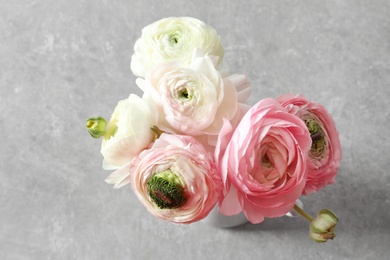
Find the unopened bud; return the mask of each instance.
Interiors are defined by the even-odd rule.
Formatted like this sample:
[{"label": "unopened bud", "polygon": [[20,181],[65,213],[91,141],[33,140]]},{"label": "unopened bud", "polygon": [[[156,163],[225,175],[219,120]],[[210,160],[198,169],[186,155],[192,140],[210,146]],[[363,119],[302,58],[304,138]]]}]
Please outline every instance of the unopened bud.
[{"label": "unopened bud", "polygon": [[315,241],[320,243],[325,242],[329,239],[333,239],[336,236],[334,232],[334,229],[338,221],[338,219],[335,214],[331,211],[327,209],[322,209],[318,214],[316,218],[311,222],[310,227],[310,237]]},{"label": "unopened bud", "polygon": [[94,138],[99,138],[105,134],[105,128],[107,124],[106,120],[104,118],[100,117],[91,117],[87,119],[86,128],[90,135]]}]

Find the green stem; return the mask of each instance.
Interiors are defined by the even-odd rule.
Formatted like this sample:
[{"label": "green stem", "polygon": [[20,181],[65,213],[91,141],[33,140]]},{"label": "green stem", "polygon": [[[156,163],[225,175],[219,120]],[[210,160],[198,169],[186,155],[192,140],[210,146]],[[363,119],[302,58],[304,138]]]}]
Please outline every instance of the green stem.
[{"label": "green stem", "polygon": [[156,139],[160,137],[163,132],[164,134],[164,131],[160,130],[157,126],[153,125],[155,126],[151,127],[151,129],[156,135]]},{"label": "green stem", "polygon": [[307,213],[297,205],[295,204],[293,209],[300,215],[310,222],[311,222],[315,219]]}]

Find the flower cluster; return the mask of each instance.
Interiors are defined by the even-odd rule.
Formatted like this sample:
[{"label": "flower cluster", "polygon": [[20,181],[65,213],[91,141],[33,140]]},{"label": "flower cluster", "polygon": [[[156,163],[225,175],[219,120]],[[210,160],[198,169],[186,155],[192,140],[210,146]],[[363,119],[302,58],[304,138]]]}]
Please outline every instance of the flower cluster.
[{"label": "flower cluster", "polygon": [[117,188],[130,184],[136,195],[149,212],[158,217],[176,223],[192,223],[206,217],[214,207],[218,207],[220,213],[229,216],[243,212],[251,223],[260,223],[266,218],[280,217],[295,209],[302,211],[295,203],[300,196],[316,192],[329,184],[334,183],[341,158],[341,146],[333,119],[323,106],[300,95],[287,94],[276,99],[266,98],[251,106],[246,104],[251,92],[251,86],[246,76],[238,73],[226,73],[220,69],[224,53],[220,37],[215,29],[201,21],[190,17],[170,17],[155,22],[145,27],[140,38],[136,41],[131,61],[131,70],[137,77],[136,84],[142,91],[142,97],[132,94],[126,99],[119,101],[108,123],[101,116],[87,119],[87,129],[94,138],[103,137],[101,152],[104,158],[102,168],[115,171],[105,180]]}]

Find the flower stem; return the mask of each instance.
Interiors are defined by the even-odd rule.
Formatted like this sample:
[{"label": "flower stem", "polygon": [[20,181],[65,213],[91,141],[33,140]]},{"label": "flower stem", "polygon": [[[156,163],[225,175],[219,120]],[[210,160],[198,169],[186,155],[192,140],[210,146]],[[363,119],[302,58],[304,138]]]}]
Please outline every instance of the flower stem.
[{"label": "flower stem", "polygon": [[296,212],[310,222],[311,222],[315,219],[312,216],[307,213],[301,208],[297,205],[295,204],[293,208]]},{"label": "flower stem", "polygon": [[151,129],[156,135],[156,139],[160,137],[163,132],[164,134],[164,131],[160,130],[157,126],[153,125],[155,126],[151,127]]}]

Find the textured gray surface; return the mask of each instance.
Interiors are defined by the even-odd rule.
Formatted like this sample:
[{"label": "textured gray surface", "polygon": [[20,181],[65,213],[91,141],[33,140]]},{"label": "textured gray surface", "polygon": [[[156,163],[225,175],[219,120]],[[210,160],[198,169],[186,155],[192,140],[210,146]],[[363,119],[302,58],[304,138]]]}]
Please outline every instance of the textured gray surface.
[{"label": "textured gray surface", "polygon": [[[115,0],[79,1],[73,0],[3,1],[0,10],[0,123],[2,138],[0,161],[0,259],[274,259],[385,259],[390,252],[390,140],[389,136],[390,62],[390,2],[386,0],[361,1],[287,1],[187,1]],[[302,199],[307,210],[313,214],[322,207],[332,208],[340,218],[336,239],[325,244],[314,244],[307,235],[307,223],[301,218],[268,219],[259,225],[248,224],[232,229],[219,229],[198,223],[181,227],[149,216],[128,187],[116,191],[103,181],[109,173],[101,169],[100,142],[90,138],[84,129],[85,118],[97,114],[109,117],[118,100],[125,98],[131,92],[141,94],[134,84],[135,78],[128,69],[132,47],[144,26],[163,17],[193,15],[214,26],[221,35],[225,51],[224,67],[247,75],[254,86],[251,104],[265,97],[276,97],[290,91],[303,94],[312,100],[322,103],[333,115],[340,133],[343,150],[343,158],[336,184],[327,187],[318,193]]]}]

